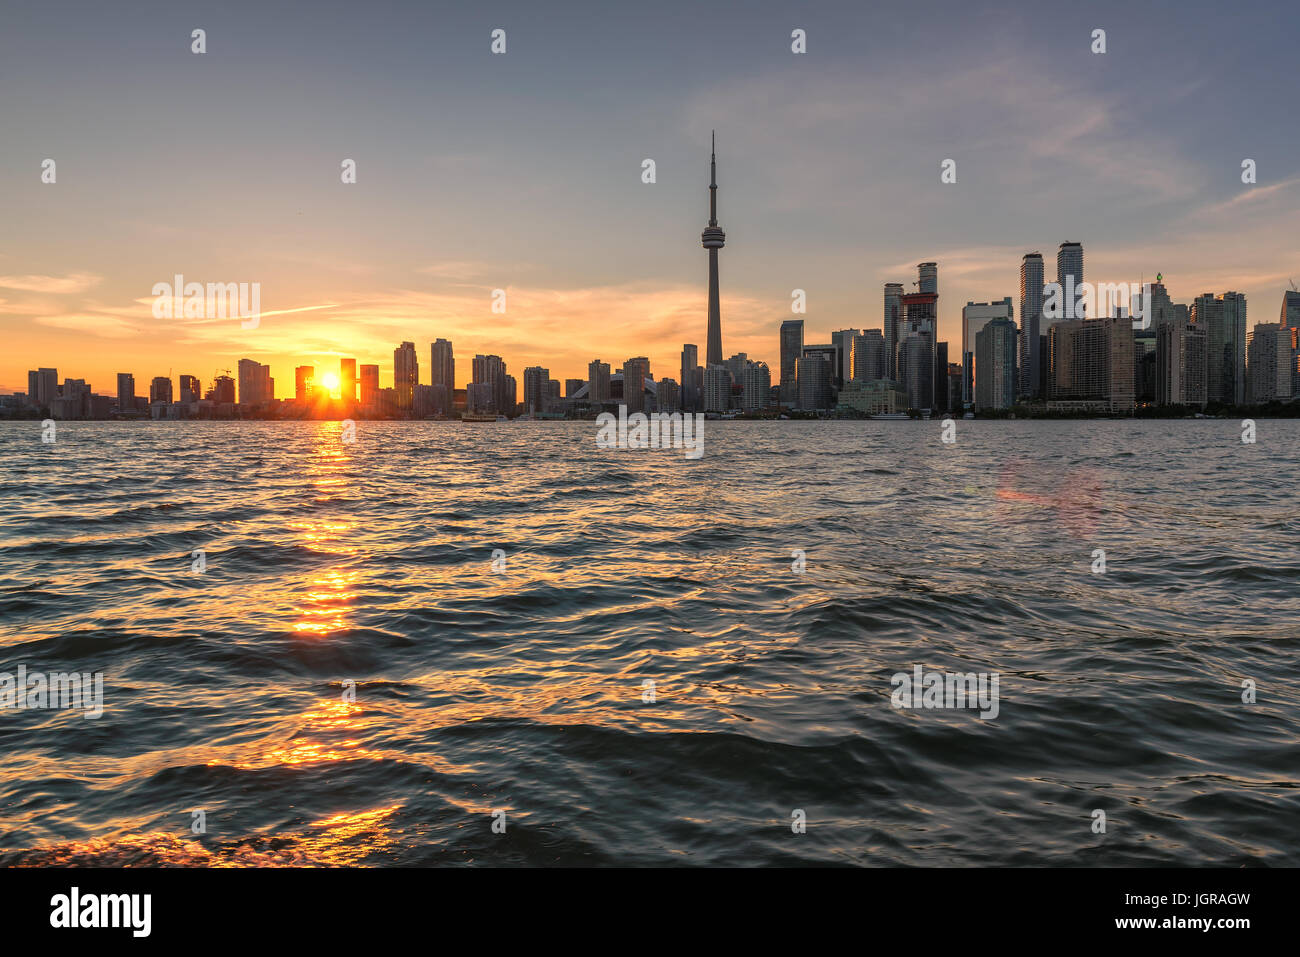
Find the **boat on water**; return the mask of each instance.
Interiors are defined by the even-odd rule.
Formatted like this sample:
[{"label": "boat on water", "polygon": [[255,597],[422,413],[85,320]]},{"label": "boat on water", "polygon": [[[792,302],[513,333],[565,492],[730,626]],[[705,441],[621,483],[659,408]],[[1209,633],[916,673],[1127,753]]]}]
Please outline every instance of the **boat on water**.
[{"label": "boat on water", "polygon": [[909,419],[909,414],[896,412],[894,413],[887,413],[873,414],[870,418],[878,420],[905,420]]},{"label": "boat on water", "polygon": [[461,422],[486,423],[494,423],[500,421],[507,421],[506,417],[485,413],[463,413],[460,419]]}]

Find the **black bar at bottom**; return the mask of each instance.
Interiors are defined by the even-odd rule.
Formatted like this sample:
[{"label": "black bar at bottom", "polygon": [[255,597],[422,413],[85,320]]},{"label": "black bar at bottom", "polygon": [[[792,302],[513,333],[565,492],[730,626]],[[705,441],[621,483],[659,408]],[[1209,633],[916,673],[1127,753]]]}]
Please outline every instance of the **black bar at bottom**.
[{"label": "black bar at bottom", "polygon": [[[29,938],[83,942],[116,940],[128,946],[152,943],[372,945],[393,934],[393,942],[413,937],[450,946],[465,934],[495,948],[512,936],[535,946],[565,941],[659,947],[691,928],[697,942],[714,937],[733,945],[750,938],[773,947],[777,937],[807,941],[846,933],[863,944],[930,942],[966,946],[985,940],[1069,943],[1103,940],[1185,944],[1194,939],[1228,948],[1259,929],[1277,935],[1288,928],[1282,910],[1293,894],[1295,871],[1262,869],[1130,870],[903,870],[665,869],[660,870],[358,869],[158,870],[0,869],[0,911],[8,945]],[[119,924],[113,927],[70,926],[90,922]]]}]

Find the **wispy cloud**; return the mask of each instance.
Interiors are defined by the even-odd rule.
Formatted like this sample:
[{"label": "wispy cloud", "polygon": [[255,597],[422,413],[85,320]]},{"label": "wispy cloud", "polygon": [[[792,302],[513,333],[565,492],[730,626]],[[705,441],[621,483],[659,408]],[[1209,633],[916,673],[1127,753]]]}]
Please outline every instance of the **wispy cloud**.
[{"label": "wispy cloud", "polygon": [[92,273],[74,273],[62,276],[40,275],[0,276],[0,287],[24,291],[53,294],[75,294],[84,292],[98,284],[102,277]]},{"label": "wispy cloud", "polygon": [[63,329],[72,330],[82,333],[108,339],[121,339],[134,337],[140,334],[139,328],[120,318],[106,315],[71,313],[61,315],[43,316],[33,319],[37,324]]}]

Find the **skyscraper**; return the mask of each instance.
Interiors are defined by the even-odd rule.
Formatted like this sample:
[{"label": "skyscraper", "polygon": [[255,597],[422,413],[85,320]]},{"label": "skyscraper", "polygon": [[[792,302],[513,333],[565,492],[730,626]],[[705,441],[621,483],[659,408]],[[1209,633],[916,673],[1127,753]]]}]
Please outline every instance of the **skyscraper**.
[{"label": "skyscraper", "polygon": [[215,376],[209,396],[216,405],[234,405],[236,401],[236,380],[228,375]]},{"label": "skyscraper", "polygon": [[796,407],[805,410],[817,410],[829,408],[833,402],[832,379],[833,369],[832,352],[809,347],[810,351],[806,351],[796,362],[797,392]]},{"label": "skyscraper", "polygon": [[455,391],[455,364],[453,346],[451,341],[440,338],[431,344],[431,356],[430,381],[433,386],[445,386],[448,402]]},{"label": "skyscraper", "polygon": [[1282,326],[1292,330],[1294,360],[1292,368],[1292,391],[1294,396],[1300,396],[1300,291],[1292,289],[1284,292],[1284,296],[1279,321]]},{"label": "skyscraper", "polygon": [[[984,319],[974,337],[973,350],[978,377],[975,381],[974,404],[977,409],[1007,409],[1014,406],[1017,388],[1016,364],[1018,331],[1013,320],[1007,316]],[[1010,310],[1010,297],[1004,302]]]},{"label": "skyscraper", "polygon": [[1168,295],[1166,287],[1160,282],[1149,283],[1151,292],[1151,313],[1149,319],[1148,328],[1153,329],[1167,322],[1176,321],[1175,306]]},{"label": "skyscraper", "polygon": [[1074,314],[1074,304],[1077,300],[1077,287],[1084,282],[1084,262],[1082,245],[1077,242],[1062,242],[1058,248],[1057,263],[1057,282],[1061,287],[1063,299],[1063,316],[1081,320],[1086,316]]},{"label": "skyscraper", "polygon": [[57,380],[57,370],[53,368],[41,368],[28,373],[28,400],[30,404],[39,409],[49,408],[58,391]]},{"label": "skyscraper", "polygon": [[1173,319],[1156,325],[1156,377],[1155,400],[1158,405],[1190,405],[1203,408],[1206,403],[1206,341],[1206,327],[1190,323],[1185,319]]},{"label": "skyscraper", "polygon": [[[587,397],[588,401],[593,403],[610,401],[610,377],[611,371],[609,363],[597,359],[590,361],[588,369],[588,390]],[[694,349],[693,345],[689,348]]]},{"label": "skyscraper", "polygon": [[850,359],[850,372],[849,381],[870,382],[887,378],[885,366],[886,362],[885,345],[882,331],[878,329],[870,329],[859,335],[854,337]]},{"label": "skyscraper", "polygon": [[849,382],[853,377],[851,362],[854,338],[860,335],[861,330],[855,329],[845,329],[832,332],[832,342],[839,347],[842,360],[842,366],[835,370],[835,375],[843,382]]},{"label": "skyscraper", "polygon": [[412,411],[414,401],[414,390],[419,381],[418,362],[414,343],[407,341],[401,343],[394,353],[394,386],[396,393],[398,408],[403,411]]},{"label": "skyscraper", "polygon": [[794,404],[797,400],[797,361],[803,355],[804,335],[804,321],[793,319],[782,321],[779,335],[780,353],[779,386],[781,403]]},{"label": "skyscraper", "polygon": [[649,361],[644,356],[626,359],[622,371],[623,393],[623,402],[626,406],[628,413],[645,412],[644,396],[645,381],[649,374]]},{"label": "skyscraper", "polygon": [[749,361],[742,371],[739,379],[742,390],[740,405],[745,410],[759,410],[767,408],[771,384],[770,368],[763,362]]},{"label": "skyscraper", "polygon": [[[907,393],[910,406],[916,409],[936,409],[936,378],[940,370],[936,369],[937,315],[937,266],[933,263],[918,264],[919,285],[933,291],[919,292],[901,296],[902,317],[899,329],[897,377]],[[942,372],[946,376],[946,365]],[[907,361],[903,361],[906,351]]]},{"label": "skyscraper", "polygon": [[[702,409],[707,412],[726,412],[730,406],[731,378],[726,368],[720,365],[710,365],[703,370]],[[625,395],[627,387],[625,382]]]},{"label": "skyscraper", "polygon": [[1248,374],[1249,385],[1248,400],[1253,403],[1263,403],[1276,400],[1286,401],[1292,398],[1294,357],[1293,330],[1276,323],[1258,323],[1247,336]]},{"label": "skyscraper", "polygon": [[721,365],[723,359],[721,336],[718,266],[718,252],[725,244],[725,233],[717,224],[716,190],[716,146],[715,141],[711,154],[710,209],[709,223],[702,234],[702,244],[709,252],[709,290],[706,365]]},{"label": "skyscraper", "polygon": [[1109,317],[1084,320],[1064,320],[1053,323],[1049,330],[1051,372],[1049,408],[1107,411],[1114,413],[1131,413],[1134,408],[1134,342],[1131,319]]},{"label": "skyscraper", "polygon": [[659,412],[670,413],[680,411],[680,392],[679,387],[675,380],[669,377],[661,377],[657,382],[657,404]]},{"label": "skyscraper", "polygon": [[345,402],[355,402],[357,398],[357,363],[355,358],[341,358],[339,380],[340,398]]},{"label": "skyscraper", "polygon": [[[996,302],[984,303],[968,302],[962,311],[962,358],[963,378],[961,400],[964,404],[970,404],[977,401],[979,360],[977,346],[977,338],[981,330],[988,324],[997,320],[1015,321],[1011,296]],[[1000,381],[991,396],[1000,396],[1002,385]],[[1012,381],[1019,388],[1017,377],[1013,372]],[[999,339],[995,350],[1001,350],[1002,346]],[[1010,406],[994,405],[993,408],[1002,408]],[[1024,271],[1022,266],[1022,289],[1024,280]],[[1000,362],[1002,352],[996,351]],[[1036,358],[1038,349],[1034,349],[1033,354]],[[1039,289],[1039,300],[1041,305],[1041,289]],[[1041,257],[1039,257],[1039,268],[1041,271]],[[1021,337],[1017,334],[1017,346]],[[1037,334],[1035,325],[1034,339]],[[1017,356],[1021,350],[1017,348]]]},{"label": "skyscraper", "polygon": [[918,263],[918,292],[923,294],[938,295],[937,280],[937,263],[933,262]]},{"label": "skyscraper", "polygon": [[312,400],[315,387],[315,367],[306,365],[295,367],[295,401],[302,403]]},{"label": "skyscraper", "polygon": [[117,373],[117,380],[118,414],[134,414],[136,410],[134,388],[134,376],[130,373]]},{"label": "skyscraper", "polygon": [[150,390],[150,403],[161,402],[169,404],[173,401],[172,381],[169,377],[159,376],[152,379]]},{"label": "skyscraper", "polygon": [[201,397],[201,388],[198,378],[194,376],[182,374],[179,378],[179,401],[187,405],[198,401]]},{"label": "skyscraper", "polygon": [[273,400],[273,381],[270,375],[270,367],[249,359],[240,359],[238,363],[238,401],[240,405],[255,406]]},{"label": "skyscraper", "polygon": [[1279,322],[1283,327],[1292,328],[1300,327],[1300,291],[1293,290],[1285,290],[1280,315]]},{"label": "skyscraper", "polygon": [[903,283],[886,283],[884,288],[883,329],[886,353],[886,378],[897,380],[897,358],[902,308],[901,302],[904,291]]},{"label": "skyscraper", "polygon": [[377,405],[379,400],[379,366],[375,364],[362,364],[360,368],[360,402],[362,406],[373,407]]},{"label": "skyscraper", "polygon": [[472,362],[473,382],[489,386],[490,407],[482,407],[477,411],[493,411],[504,415],[509,408],[513,412],[513,397],[507,395],[508,390],[506,365],[499,355],[475,355]]},{"label": "skyscraper", "polygon": [[750,361],[748,357],[747,353],[738,353],[727,359],[723,364],[731,376],[734,384],[739,384],[743,371]]},{"label": "skyscraper", "polygon": [[[697,372],[699,367],[698,358],[698,347],[694,344],[684,344],[681,352],[680,385],[680,404],[683,411],[694,411],[699,407],[700,397],[699,391],[701,378]],[[604,398],[608,400],[608,393]]]},{"label": "skyscraper", "polygon": [[935,346],[934,335],[930,327],[920,324],[914,329],[908,332],[900,342],[898,360],[899,378],[906,394],[909,408],[920,410],[935,408]]},{"label": "skyscraper", "polygon": [[1218,297],[1209,292],[1194,299],[1190,313],[1191,321],[1206,328],[1207,342],[1207,402],[1240,406],[1246,399],[1245,362],[1246,319],[1246,301],[1244,295],[1234,292],[1227,292]]},{"label": "skyscraper", "polygon": [[[1017,394],[1031,398],[1039,395],[1043,387],[1040,380],[1041,358],[1041,343],[1043,314],[1044,262],[1040,253],[1032,252],[1023,256],[1020,275],[1020,330],[1018,354],[1019,379]],[[963,372],[966,379],[970,378],[969,372]]]},{"label": "skyscraper", "polygon": [[549,391],[550,374],[548,369],[538,366],[525,368],[523,375],[524,389],[523,396],[524,412],[531,415],[539,414],[547,410]]}]

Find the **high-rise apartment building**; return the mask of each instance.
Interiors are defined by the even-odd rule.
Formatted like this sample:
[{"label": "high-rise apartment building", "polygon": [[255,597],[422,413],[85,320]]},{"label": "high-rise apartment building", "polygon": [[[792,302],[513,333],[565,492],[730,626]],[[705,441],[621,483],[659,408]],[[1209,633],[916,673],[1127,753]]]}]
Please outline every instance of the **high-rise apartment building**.
[{"label": "high-rise apartment building", "polygon": [[681,352],[680,385],[680,403],[683,411],[692,411],[698,409],[700,401],[700,384],[702,380],[702,374],[699,369],[698,354],[698,347],[694,344],[684,344]]},{"label": "high-rise apartment building", "polygon": [[525,368],[523,375],[524,388],[523,393],[524,413],[531,415],[536,415],[547,411],[549,403],[549,390],[550,376],[549,369],[538,366]]},{"label": "high-rise apartment building", "polygon": [[771,375],[769,365],[760,361],[750,361],[745,366],[739,378],[742,391],[740,398],[740,405],[742,409],[751,411],[764,409],[768,406],[771,387]]},{"label": "high-rise apartment building", "polygon": [[490,408],[480,408],[475,411],[493,411],[504,415],[508,409],[513,409],[513,404],[507,394],[507,380],[506,364],[499,355],[475,355],[472,362],[473,382],[489,385],[490,394]]},{"label": "high-rise apartment building", "polygon": [[1049,329],[1049,340],[1051,375],[1049,386],[1049,407],[1129,413],[1134,410],[1134,358],[1133,331],[1130,319],[1110,317],[1090,320],[1064,320],[1053,323]]},{"label": "high-rise apartment building", "polygon": [[1086,316],[1074,314],[1075,303],[1078,297],[1076,290],[1084,281],[1084,257],[1082,244],[1076,242],[1062,242],[1058,248],[1057,261],[1057,282],[1061,288],[1063,315],[1075,319],[1087,318]]},{"label": "high-rise apartment building", "polygon": [[58,394],[58,381],[57,370],[53,368],[42,368],[28,372],[28,400],[30,404],[39,409],[48,409]]},{"label": "high-rise apartment building", "polygon": [[1300,327],[1300,292],[1293,289],[1284,292],[1279,322],[1283,327],[1292,328]]},{"label": "high-rise apartment building", "polygon": [[926,262],[918,265],[918,293],[938,296],[937,275],[937,262]]},{"label": "high-rise apartment building", "polygon": [[134,414],[136,411],[134,377],[132,373],[117,373],[117,406],[119,414]]},{"label": "high-rise apartment building", "polygon": [[373,408],[377,407],[380,398],[379,377],[379,366],[375,364],[362,364],[360,368],[360,402],[363,407]]},{"label": "high-rise apartment building", "polygon": [[1206,328],[1207,344],[1207,402],[1239,406],[1246,401],[1245,350],[1247,312],[1245,296],[1235,292],[1227,292],[1220,296],[1209,293],[1196,297],[1190,311],[1191,321]]},{"label": "high-rise apartment building", "polygon": [[[731,388],[731,377],[726,368],[720,365],[710,365],[704,368],[702,398],[703,412],[724,412],[730,410]],[[625,377],[625,395],[627,386]]]},{"label": "high-rise apartment building", "polygon": [[852,377],[852,370],[851,361],[854,339],[861,334],[861,330],[855,329],[844,329],[833,332],[831,336],[832,341],[839,349],[842,361],[841,367],[836,370],[836,376],[842,383],[850,381]]},{"label": "high-rise apartment building", "polygon": [[909,408],[920,410],[935,408],[935,378],[936,350],[932,326],[924,322],[919,322],[913,327],[908,327],[900,342],[898,358],[898,371],[900,384],[907,398]]},{"label": "high-rise apartment building", "polygon": [[835,399],[832,384],[836,352],[832,349],[805,346],[804,354],[797,360],[796,368],[797,392],[796,407],[805,410],[818,410],[831,408]]},{"label": "high-rise apartment building", "polygon": [[588,401],[592,403],[600,403],[609,402],[611,398],[611,388],[610,383],[611,369],[609,363],[597,359],[590,362],[588,368]]},{"label": "high-rise apartment building", "polygon": [[[1023,255],[1020,272],[1020,332],[1018,344],[1018,394],[1028,398],[1038,397],[1042,392],[1041,371],[1042,366],[1041,349],[1044,319],[1043,314],[1045,274],[1043,256],[1037,251]],[[971,379],[968,367],[963,374],[965,379]],[[968,365],[963,355],[963,367]],[[964,395],[968,392],[964,383]]]},{"label": "high-rise apartment building", "polygon": [[644,394],[646,385],[646,381],[649,377],[649,360],[645,357],[634,357],[626,360],[622,369],[623,395],[623,402],[627,407],[628,414],[646,411]]},{"label": "high-rise apartment building", "polygon": [[[967,302],[962,311],[962,355],[963,379],[961,400],[964,405],[975,403],[978,375],[978,360],[976,344],[978,334],[987,324],[996,320],[1014,321],[1012,300],[1009,296],[999,301],[986,303]],[[1019,331],[1016,338],[1017,357],[1021,351]],[[1012,379],[1019,395],[1019,384],[1017,375],[1013,374]],[[1041,289],[1038,296],[1038,309],[1041,314]],[[1022,302],[1023,297],[1024,270],[1022,266]],[[997,405],[992,408],[1002,408],[1005,406]],[[1031,300],[1029,308],[1035,308]],[[1038,333],[1034,325],[1034,337]],[[1038,264],[1041,271],[1041,256]],[[1032,354],[1038,355],[1036,348]]]},{"label": "high-rise apartment building", "polygon": [[455,361],[452,341],[440,338],[431,344],[430,382],[435,387],[444,386],[448,400],[448,409],[450,409],[450,401],[455,391]]},{"label": "high-rise apartment building", "polygon": [[238,363],[238,403],[243,406],[255,406],[272,401],[274,397],[274,382],[270,375],[270,367],[250,359],[241,359]]},{"label": "high-rise apartment building", "polygon": [[900,340],[900,325],[903,313],[902,309],[903,283],[886,283],[884,288],[883,309],[883,332],[886,350],[886,378],[897,380],[897,362],[898,344]]},{"label": "high-rise apartment building", "polygon": [[849,381],[869,382],[887,378],[886,371],[886,353],[883,332],[878,329],[872,329],[854,337],[851,349]]},{"label": "high-rise apartment building", "polygon": [[[980,322],[974,334],[973,350],[976,372],[974,383],[974,404],[977,409],[1007,409],[1014,406],[1018,389],[1016,360],[1019,332],[1012,318],[1008,315],[990,317]],[[1003,301],[1007,310],[1011,308],[1010,297]]]},{"label": "high-rise apartment building", "polygon": [[340,358],[339,386],[340,398],[345,403],[357,401],[357,362],[355,358]]},{"label": "high-rise apartment building", "polygon": [[413,410],[415,386],[419,383],[418,360],[414,342],[402,342],[394,352],[394,386],[398,410],[408,412]]},{"label": "high-rise apartment building", "polygon": [[152,378],[150,389],[150,403],[162,402],[170,405],[173,401],[173,396],[172,381],[170,377],[160,376]]},{"label": "high-rise apartment building", "polygon": [[1184,405],[1204,408],[1207,400],[1207,330],[1205,326],[1194,324],[1184,318],[1165,321],[1156,326],[1156,374],[1155,401],[1157,405]]},{"label": "high-rise apartment building", "polygon": [[1253,403],[1264,403],[1272,401],[1289,401],[1293,395],[1293,379],[1296,362],[1295,351],[1295,330],[1284,326],[1280,323],[1257,323],[1247,336],[1249,401]]},{"label": "high-rise apartment building", "polygon": [[779,340],[780,352],[779,387],[780,401],[785,404],[794,404],[797,400],[797,361],[803,355],[804,337],[804,321],[800,319],[784,320],[780,327]]},{"label": "high-rise apartment building", "polygon": [[306,403],[313,400],[315,388],[315,366],[295,366],[295,401],[299,403]]},{"label": "high-rise apartment building", "polygon": [[657,381],[657,411],[667,413],[680,411],[680,390],[679,385],[672,377],[663,377]]}]

